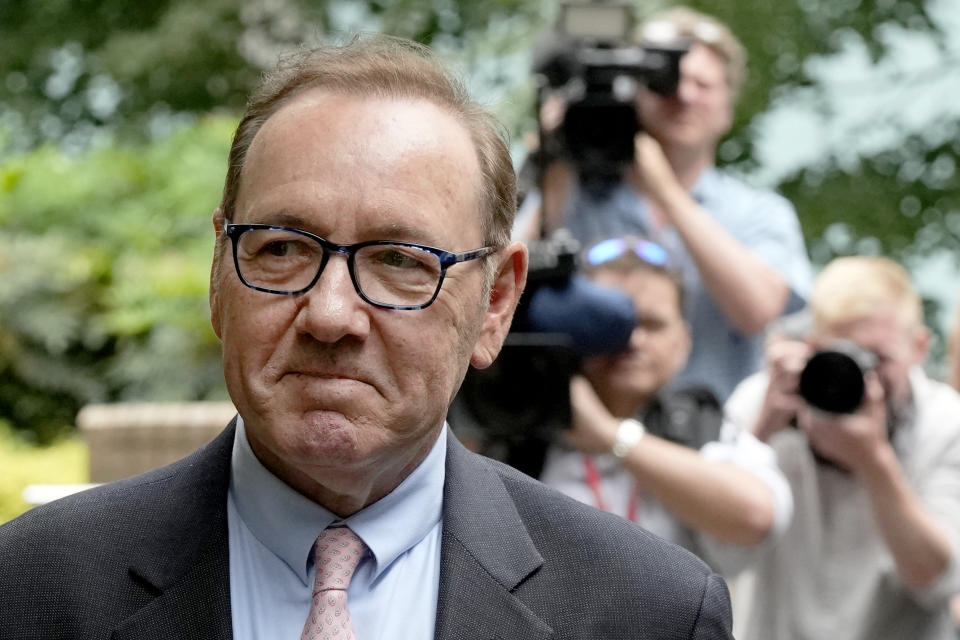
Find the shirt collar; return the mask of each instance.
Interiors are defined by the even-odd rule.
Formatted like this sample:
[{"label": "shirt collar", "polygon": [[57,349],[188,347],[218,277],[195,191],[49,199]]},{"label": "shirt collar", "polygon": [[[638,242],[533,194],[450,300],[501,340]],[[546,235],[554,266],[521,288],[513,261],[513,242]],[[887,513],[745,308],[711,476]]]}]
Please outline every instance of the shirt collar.
[{"label": "shirt collar", "polygon": [[[308,584],[308,565],[313,544],[323,530],[338,520],[336,515],[290,487],[264,467],[250,447],[242,418],[238,416],[231,465],[230,495],[242,520],[256,538],[287,565],[304,584]],[[403,553],[417,544],[441,519],[445,466],[447,429],[445,425],[427,456],[390,494],[343,520],[364,542],[371,551],[375,561],[374,578],[384,571]]]}]

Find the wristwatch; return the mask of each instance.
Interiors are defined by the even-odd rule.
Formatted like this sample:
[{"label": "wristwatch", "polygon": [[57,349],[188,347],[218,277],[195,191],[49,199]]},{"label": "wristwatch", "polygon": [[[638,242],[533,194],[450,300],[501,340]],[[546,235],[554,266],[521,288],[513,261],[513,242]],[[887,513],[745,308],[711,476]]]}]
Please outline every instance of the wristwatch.
[{"label": "wristwatch", "polygon": [[644,436],[646,432],[645,426],[637,420],[629,418],[620,422],[616,434],[615,441],[611,449],[611,453],[619,459],[624,458],[635,445],[637,445]]}]

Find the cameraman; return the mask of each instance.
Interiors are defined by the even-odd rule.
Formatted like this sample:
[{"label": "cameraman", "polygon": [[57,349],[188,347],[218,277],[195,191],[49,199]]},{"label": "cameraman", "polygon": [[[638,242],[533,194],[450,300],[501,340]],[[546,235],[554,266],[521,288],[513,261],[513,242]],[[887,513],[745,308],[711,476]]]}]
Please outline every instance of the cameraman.
[{"label": "cameraman", "polygon": [[[518,222],[517,235],[525,239],[566,226],[582,243],[634,232],[665,246],[678,260],[687,291],[686,313],[694,338],[689,360],[677,382],[706,385],[723,400],[739,381],[762,366],[762,331],[773,318],[802,307],[811,272],[793,205],[777,194],[752,188],[717,170],[714,165],[718,143],[732,126],[734,105],[745,74],[745,50],[726,26],[713,18],[686,8],[676,8],[650,18],[640,30],[642,45],[690,41],[689,51],[681,58],[679,84],[674,95],[665,96],[641,87],[634,106],[644,132],[635,136],[633,164],[624,168],[621,179],[591,189],[564,160],[549,161],[542,171],[543,198],[528,198],[528,211],[542,201],[541,210]],[[541,126],[546,135],[564,119],[556,98],[547,98],[542,109]],[[598,130],[607,124],[598,120],[595,125]]]},{"label": "cameraman", "polygon": [[616,355],[587,357],[571,384],[572,428],[548,450],[541,480],[575,498],[632,520],[660,535],[685,546],[730,574],[747,555],[742,548],[757,545],[788,524],[792,506],[791,495],[771,450],[748,433],[724,422],[716,399],[706,390],[664,391],[664,386],[684,366],[690,345],[690,333],[682,315],[682,285],[675,271],[669,269],[665,250],[650,242],[632,236],[602,241],[587,252],[588,274],[595,283],[624,291],[632,300],[639,319],[626,350]]},{"label": "cameraman", "polygon": [[[926,378],[921,366],[927,354],[929,333],[922,323],[922,305],[904,269],[888,259],[871,257],[850,257],[833,260],[816,279],[811,297],[812,334],[803,342],[781,335],[770,340],[767,370],[744,381],[727,402],[728,417],[770,442],[792,487],[796,507],[793,522],[777,543],[762,553],[751,581],[738,592],[746,624],[737,637],[810,640],[837,636],[857,640],[919,640],[955,638],[947,612],[947,599],[960,588],[957,553],[960,536],[960,395],[946,385]],[[801,376],[814,350],[835,348],[844,339],[873,354],[876,363],[862,375],[865,391],[857,409],[845,414],[827,412],[810,407],[811,392],[799,393]],[[818,383],[836,382],[838,375],[827,373]]]}]

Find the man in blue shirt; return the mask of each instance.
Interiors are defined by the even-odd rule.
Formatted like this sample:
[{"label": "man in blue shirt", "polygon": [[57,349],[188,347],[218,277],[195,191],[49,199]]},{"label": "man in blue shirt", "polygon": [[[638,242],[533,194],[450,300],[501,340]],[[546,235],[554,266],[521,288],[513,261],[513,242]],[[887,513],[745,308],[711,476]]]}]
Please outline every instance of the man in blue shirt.
[{"label": "man in blue shirt", "polygon": [[517,189],[509,153],[489,118],[420,45],[386,37],[302,52],[283,61],[254,94],[234,138],[222,203],[213,216],[216,239],[210,294],[212,324],[222,343],[226,384],[239,415],[219,438],[186,459],[156,471],[39,508],[0,528],[0,638],[335,638],[381,639],[550,638],[730,638],[729,598],[723,581],[691,555],[617,518],[577,503],[507,467],[470,453],[447,431],[446,414],[469,365],[487,367],[499,351],[526,278],[526,249],[509,238]]},{"label": "man in blue shirt", "polygon": [[[794,207],[776,193],[751,187],[715,169],[716,147],[732,126],[734,105],[745,74],[745,50],[726,26],[715,19],[686,8],[675,8],[649,19],[639,30],[644,44],[691,42],[689,50],[681,59],[679,84],[675,93],[667,96],[642,88],[636,98],[636,111],[643,130],[635,139],[634,162],[624,169],[623,179],[600,189],[585,189],[561,162],[545,168],[545,221],[533,213],[540,199],[532,198],[518,219],[517,235],[523,239],[564,226],[584,244],[627,234],[643,235],[668,249],[682,270],[687,296],[685,314],[692,328],[693,344],[689,360],[673,385],[707,385],[722,402],[739,381],[762,365],[762,331],[773,318],[801,308],[812,276]],[[545,113],[548,124],[559,122],[554,99]]]}]

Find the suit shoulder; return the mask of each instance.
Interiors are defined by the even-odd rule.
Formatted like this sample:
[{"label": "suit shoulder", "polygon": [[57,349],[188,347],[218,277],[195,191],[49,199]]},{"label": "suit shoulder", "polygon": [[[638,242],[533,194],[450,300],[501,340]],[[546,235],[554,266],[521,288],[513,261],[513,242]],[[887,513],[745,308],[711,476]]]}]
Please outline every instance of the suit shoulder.
[{"label": "suit shoulder", "polygon": [[[729,596],[725,582],[701,560],[689,551],[654,534],[625,519],[576,501],[509,467],[491,461],[492,468],[498,473],[543,561],[538,571],[518,587],[517,594],[536,612],[552,612],[572,598],[579,615],[572,621],[551,618],[556,630],[564,630],[569,637],[600,637],[583,635],[584,628],[607,637],[633,637],[638,629],[656,630],[663,634],[649,637],[730,638],[731,619]],[[618,620],[617,632],[612,631],[611,620]]]},{"label": "suit shoulder", "polygon": [[207,496],[225,493],[228,480],[229,458],[223,451],[222,436],[183,459],[136,476],[98,486],[31,509],[13,520],[0,526],[0,554],[11,553],[19,549],[44,549],[49,562],[49,554],[69,554],[76,548],[88,549],[109,546],[130,537],[137,530],[148,530],[179,511],[191,510],[190,503],[199,504]]},{"label": "suit shoulder", "polygon": [[669,572],[679,570],[690,571],[703,577],[713,572],[703,561],[689,551],[652,533],[630,521],[578,501],[502,463],[490,461],[513,497],[518,510],[531,533],[562,541],[558,546],[572,546],[589,552],[615,556],[614,562],[626,561],[625,566],[635,566],[656,559],[646,570],[665,571]]}]

